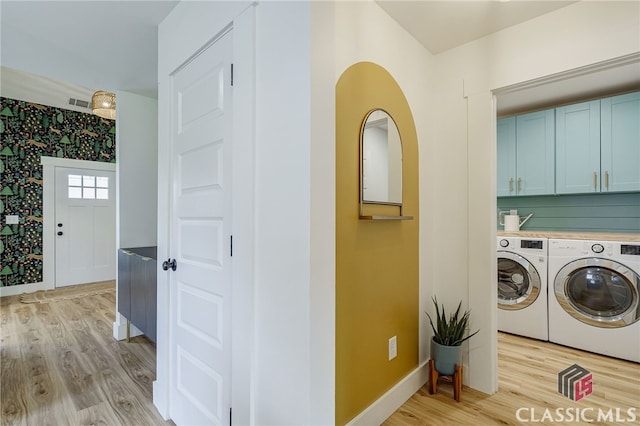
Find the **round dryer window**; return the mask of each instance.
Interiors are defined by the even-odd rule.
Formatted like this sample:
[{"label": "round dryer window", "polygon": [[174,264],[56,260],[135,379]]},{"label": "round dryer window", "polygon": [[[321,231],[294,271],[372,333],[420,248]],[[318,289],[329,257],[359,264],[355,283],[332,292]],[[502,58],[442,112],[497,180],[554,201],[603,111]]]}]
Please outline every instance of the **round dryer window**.
[{"label": "round dryer window", "polygon": [[506,310],[517,310],[525,308],[533,303],[537,298],[540,293],[541,280],[536,268],[527,260],[523,257],[512,252],[498,251],[497,256],[497,266],[498,280],[497,284],[498,302],[498,308]]},{"label": "round dryer window", "polygon": [[609,328],[622,327],[640,320],[639,286],[640,277],[625,266],[610,260],[595,258],[574,260],[561,269],[556,277],[554,285],[556,297],[563,309],[575,318],[585,323],[596,326]]}]

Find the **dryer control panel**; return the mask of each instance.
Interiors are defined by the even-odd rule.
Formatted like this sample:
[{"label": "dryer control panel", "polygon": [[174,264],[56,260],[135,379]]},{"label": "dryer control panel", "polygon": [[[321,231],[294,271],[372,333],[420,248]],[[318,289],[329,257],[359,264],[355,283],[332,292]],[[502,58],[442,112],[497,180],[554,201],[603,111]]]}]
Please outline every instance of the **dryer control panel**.
[{"label": "dryer control panel", "polygon": [[636,245],[626,244],[622,244],[620,250],[620,254],[627,255],[629,255],[640,256],[640,244]]}]

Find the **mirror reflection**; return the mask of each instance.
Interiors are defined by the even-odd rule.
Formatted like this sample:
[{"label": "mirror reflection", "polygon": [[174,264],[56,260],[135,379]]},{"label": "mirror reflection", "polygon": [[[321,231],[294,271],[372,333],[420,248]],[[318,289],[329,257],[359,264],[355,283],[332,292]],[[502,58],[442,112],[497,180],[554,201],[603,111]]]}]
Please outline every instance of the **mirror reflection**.
[{"label": "mirror reflection", "polygon": [[362,201],[367,203],[402,205],[402,147],[399,132],[393,119],[387,112],[378,109],[370,112],[365,119],[361,133],[361,187]]}]

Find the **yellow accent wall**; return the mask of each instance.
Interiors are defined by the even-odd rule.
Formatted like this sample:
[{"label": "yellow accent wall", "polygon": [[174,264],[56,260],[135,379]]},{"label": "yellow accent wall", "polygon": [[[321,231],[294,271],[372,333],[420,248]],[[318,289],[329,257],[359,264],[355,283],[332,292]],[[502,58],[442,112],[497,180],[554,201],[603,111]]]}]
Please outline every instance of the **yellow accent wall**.
[{"label": "yellow accent wall", "polygon": [[[346,424],[407,375],[418,367],[419,321],[419,242],[418,147],[415,125],[407,100],[394,78],[382,66],[369,62],[360,62],[349,67],[338,80],[336,87],[336,425]],[[377,221],[359,220],[359,150],[361,125],[368,112],[378,108],[386,110],[396,122],[402,140],[403,160],[403,214],[413,216],[413,220],[387,220]],[[366,206],[365,214],[398,214],[398,206]],[[397,358],[388,361],[388,339],[397,335]]]}]

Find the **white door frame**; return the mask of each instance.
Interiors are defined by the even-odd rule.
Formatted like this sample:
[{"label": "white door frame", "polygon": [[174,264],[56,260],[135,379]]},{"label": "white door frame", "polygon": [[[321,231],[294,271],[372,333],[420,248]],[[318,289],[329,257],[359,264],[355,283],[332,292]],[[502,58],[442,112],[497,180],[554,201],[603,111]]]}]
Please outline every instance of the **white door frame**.
[{"label": "white door frame", "polygon": [[[159,31],[160,52],[159,61],[159,79],[158,108],[159,112],[158,149],[158,259],[166,259],[172,256],[169,237],[170,221],[169,208],[172,197],[169,171],[171,167],[169,147],[171,131],[170,76],[178,68],[207,47],[229,28],[233,28],[233,52],[234,74],[233,105],[232,214],[234,243],[232,273],[232,349],[231,398],[234,424],[254,424],[252,383],[253,378],[254,328],[253,299],[254,266],[254,200],[255,174],[254,170],[255,118],[255,5],[248,2],[199,4],[204,8],[212,8],[203,11],[194,6],[192,10],[188,1],[178,5],[161,25]],[[170,374],[169,355],[172,342],[168,341],[169,331],[169,275],[158,268],[158,294],[156,380],[153,384],[153,403],[165,419],[169,419]],[[204,30],[193,23],[192,36],[183,40],[172,32],[181,27],[184,22],[199,22],[204,24]],[[200,42],[194,41],[193,33],[201,36]],[[164,36],[165,27],[171,35]],[[186,16],[193,17],[191,21]]]},{"label": "white door frame", "polygon": [[42,289],[51,289],[55,288],[55,240],[54,236],[55,230],[55,168],[60,167],[78,169],[109,171],[116,173],[116,163],[110,163],[42,156],[41,161],[43,168],[43,278]]}]

